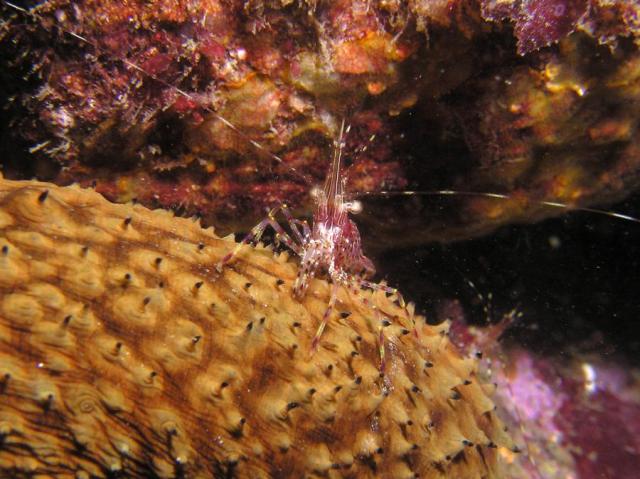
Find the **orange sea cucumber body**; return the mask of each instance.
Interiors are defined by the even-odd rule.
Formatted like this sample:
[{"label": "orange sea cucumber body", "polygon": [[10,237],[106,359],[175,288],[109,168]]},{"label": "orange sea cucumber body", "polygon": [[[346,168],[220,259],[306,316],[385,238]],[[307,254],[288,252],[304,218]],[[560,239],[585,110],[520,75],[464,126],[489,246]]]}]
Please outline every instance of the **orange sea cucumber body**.
[{"label": "orange sea cucumber body", "polygon": [[[299,302],[291,295],[298,264],[264,247],[246,248],[218,275],[214,264],[236,245],[231,238],[222,239],[193,221],[136,205],[113,205],[91,190],[33,182],[0,180],[0,475],[15,477],[180,477],[300,477],[479,478],[500,477],[499,448],[512,446],[476,373],[477,362],[460,356],[448,340],[446,324],[433,328],[380,293],[340,291],[336,311],[315,354],[310,355],[310,343],[328,301],[330,286],[322,279],[313,281],[305,298]],[[365,297],[388,315],[400,318],[386,329],[386,371],[380,376],[377,324]],[[416,321],[419,339],[405,332]]]}]

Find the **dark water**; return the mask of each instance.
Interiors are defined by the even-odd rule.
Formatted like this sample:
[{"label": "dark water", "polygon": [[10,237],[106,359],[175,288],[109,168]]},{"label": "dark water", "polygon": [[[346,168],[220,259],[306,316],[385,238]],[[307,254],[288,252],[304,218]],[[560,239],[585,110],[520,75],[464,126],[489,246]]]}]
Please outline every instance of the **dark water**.
[{"label": "dark water", "polygon": [[[443,299],[459,299],[463,304],[468,322],[479,324],[487,320],[484,310],[491,292],[491,320],[496,321],[508,310],[516,307],[524,314],[510,333],[516,340],[535,350],[553,354],[580,345],[591,350],[601,348],[602,354],[619,353],[636,363],[640,361],[640,298],[637,291],[640,286],[640,224],[589,213],[574,212],[533,224],[503,226],[489,236],[446,244],[432,244],[386,252],[377,259],[380,271],[391,283],[401,285],[402,290],[433,320],[438,320],[438,307]],[[640,197],[636,196],[624,202],[610,206],[612,210],[638,214]],[[478,300],[478,292],[485,297],[485,302]]]}]

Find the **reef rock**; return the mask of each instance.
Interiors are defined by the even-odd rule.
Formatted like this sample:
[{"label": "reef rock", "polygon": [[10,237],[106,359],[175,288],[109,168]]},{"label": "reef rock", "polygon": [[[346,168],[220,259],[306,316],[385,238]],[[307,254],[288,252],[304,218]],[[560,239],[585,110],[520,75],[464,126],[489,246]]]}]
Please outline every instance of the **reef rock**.
[{"label": "reef rock", "polygon": [[[53,0],[21,12],[2,4],[0,10],[8,19],[0,35],[0,97],[7,112],[1,120],[4,175],[22,179],[35,177],[61,184],[92,184],[112,201],[125,202],[134,198],[148,206],[170,208],[187,215],[201,214],[208,223],[232,232],[252,226],[266,209],[283,202],[304,214],[310,211],[309,191],[323,178],[341,117],[353,126],[345,144],[350,193],[396,189],[486,191],[512,194],[516,200],[501,204],[471,199],[462,205],[462,221],[443,228],[427,214],[415,215],[387,235],[416,243],[472,236],[508,222],[533,221],[558,210],[541,210],[535,201],[544,200],[587,206],[614,201],[637,189],[640,175],[638,1],[606,0],[451,0],[290,2],[286,1],[205,1],[201,2]],[[390,216],[382,205],[372,215]]]},{"label": "reef rock", "polygon": [[[185,477],[287,477],[500,478],[500,451],[513,447],[476,372],[477,361],[462,357],[447,337],[447,325],[432,326],[381,292],[340,290],[335,312],[316,352],[311,354],[311,341],[328,302],[330,286],[322,279],[314,280],[302,302],[293,299],[291,288],[297,272],[297,263],[264,247],[242,249],[236,259],[219,274],[213,265],[237,244],[200,227],[199,223],[136,205],[113,205],[92,190],[0,179],[0,474],[4,477]],[[384,330],[386,367],[381,374],[379,344],[379,314],[392,319]]]}]

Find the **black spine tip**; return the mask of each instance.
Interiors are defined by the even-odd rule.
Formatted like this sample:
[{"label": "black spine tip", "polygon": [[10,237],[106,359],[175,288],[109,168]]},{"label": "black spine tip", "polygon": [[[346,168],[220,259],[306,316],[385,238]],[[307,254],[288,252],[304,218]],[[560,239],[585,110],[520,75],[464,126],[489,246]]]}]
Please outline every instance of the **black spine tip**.
[{"label": "black spine tip", "polygon": [[49,190],[44,190],[38,197],[38,202],[40,203],[44,203],[46,200],[49,194]]},{"label": "black spine tip", "polygon": [[8,245],[3,245],[1,250],[3,255],[7,255],[9,251],[9,249]]}]

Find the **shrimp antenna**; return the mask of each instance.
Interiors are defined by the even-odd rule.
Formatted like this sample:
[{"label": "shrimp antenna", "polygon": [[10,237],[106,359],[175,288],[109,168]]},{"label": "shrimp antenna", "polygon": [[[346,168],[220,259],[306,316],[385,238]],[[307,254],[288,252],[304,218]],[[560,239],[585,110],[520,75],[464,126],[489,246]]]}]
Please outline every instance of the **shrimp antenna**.
[{"label": "shrimp antenna", "polygon": [[327,177],[325,188],[328,199],[333,199],[338,195],[342,194],[340,180],[341,165],[343,145],[345,130],[345,119],[343,118],[341,122],[338,138],[336,142],[333,154],[333,158],[329,174]]},{"label": "shrimp antenna", "polygon": [[[180,95],[198,105],[231,130],[238,135],[244,140],[250,143],[255,149],[281,164],[286,165],[289,171],[300,178],[308,184],[313,184],[312,179],[295,168],[286,164],[282,158],[269,150],[264,146],[250,137],[238,127],[218,113],[210,107],[201,103],[195,96],[152,73],[146,70],[139,65],[125,58],[113,54],[88,38],[64,27],[59,22],[54,25],[64,33],[92,47],[98,53],[115,58],[128,67],[141,73],[166,87],[171,89]],[[32,9],[25,8],[5,0],[1,0],[5,5],[35,20],[42,20]]]},{"label": "shrimp antenna", "polygon": [[[353,194],[357,197],[378,196],[384,197],[403,196],[457,196],[480,197],[500,199],[512,199],[513,195],[498,193],[469,191],[447,190],[427,190],[423,191],[415,190],[404,190],[400,191],[391,191],[363,192]],[[598,214],[636,223],[640,223],[640,219],[632,216],[612,211],[596,208],[574,206],[572,205],[559,202],[543,200],[535,200],[534,203],[544,206],[574,211]]]}]

